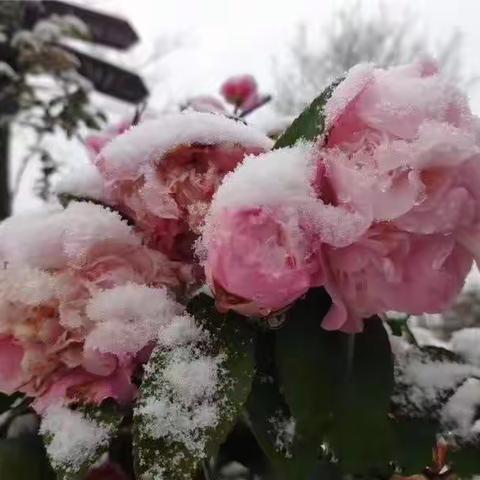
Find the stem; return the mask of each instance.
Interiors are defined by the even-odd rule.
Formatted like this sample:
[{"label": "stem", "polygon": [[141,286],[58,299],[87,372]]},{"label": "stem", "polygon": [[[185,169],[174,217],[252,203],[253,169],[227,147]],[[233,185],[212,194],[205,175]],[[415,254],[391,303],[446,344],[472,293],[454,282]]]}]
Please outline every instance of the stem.
[{"label": "stem", "polygon": [[345,379],[345,383],[348,383],[352,373],[353,368],[353,364],[355,349],[355,342],[356,334],[353,333],[348,335],[347,343],[346,360]]},{"label": "stem", "polygon": [[271,95],[267,95],[257,104],[251,108],[242,112],[239,116],[239,118],[243,118],[245,117],[259,108],[270,102],[272,98]]},{"label": "stem", "polygon": [[408,324],[408,317],[404,325],[404,330],[408,340],[415,346],[417,347],[421,347],[420,346],[417,341],[415,336],[411,330]]},{"label": "stem", "polygon": [[28,153],[23,157],[20,165],[16,174],[12,195],[14,198],[18,194],[24,174],[30,162],[34,156],[38,151],[38,146],[39,148],[43,135],[43,134],[37,131],[36,134],[37,134],[36,139],[34,143],[30,148]]},{"label": "stem", "polygon": [[9,127],[7,123],[0,125],[0,183],[0,221],[9,216],[11,208],[9,182],[9,135],[10,137]]},{"label": "stem", "polygon": [[202,469],[204,477],[205,480],[215,480],[214,477],[214,476],[209,464],[209,459],[207,459],[202,461]]}]

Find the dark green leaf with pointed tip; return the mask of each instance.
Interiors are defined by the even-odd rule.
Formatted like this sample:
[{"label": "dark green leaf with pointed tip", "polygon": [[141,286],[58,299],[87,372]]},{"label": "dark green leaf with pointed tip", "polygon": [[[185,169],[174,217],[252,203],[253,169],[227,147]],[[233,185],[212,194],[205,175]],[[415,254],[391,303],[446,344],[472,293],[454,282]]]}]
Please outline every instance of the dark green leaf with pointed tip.
[{"label": "dark green leaf with pointed tip", "polygon": [[325,114],[324,110],[326,103],[331,96],[336,87],[340,84],[343,78],[335,81],[329,86],[317,97],[311,103],[292,123],[282,135],[275,141],[274,149],[292,146],[299,141],[314,141],[320,135],[324,133],[325,125]]},{"label": "dark green leaf with pointed tip", "polygon": [[[257,342],[257,370],[253,385],[246,406],[246,410],[249,426],[270,462],[273,470],[269,478],[291,480],[311,478],[312,473],[322,468],[323,474],[328,468],[328,460],[322,463],[318,462],[319,452],[319,445],[297,434],[299,430],[295,428],[286,432],[281,423],[288,422],[291,428],[293,418],[278,385],[276,369],[274,364],[275,356],[274,350],[275,332],[266,332],[261,335],[261,341]],[[324,474],[321,478],[326,478]]]},{"label": "dark green leaf with pointed tip", "polygon": [[334,411],[335,419],[334,426],[329,436],[332,447],[345,473],[386,472],[393,453],[393,436],[389,419],[390,401],[393,388],[393,360],[388,337],[381,320],[377,316],[366,320],[363,332],[350,336],[350,364],[346,369],[346,373]]},{"label": "dark green leaf with pointed tip", "polygon": [[391,453],[390,429],[388,417],[393,380],[393,365],[389,342],[381,321],[377,318],[367,319],[365,331],[354,336],[338,332],[328,332],[322,329],[321,323],[332,302],[322,288],[311,291],[289,311],[286,325],[277,331],[276,359],[281,387],[291,411],[297,422],[297,433],[306,445],[319,451],[322,444],[329,446],[333,451],[345,473],[364,474],[372,467],[387,466]]}]

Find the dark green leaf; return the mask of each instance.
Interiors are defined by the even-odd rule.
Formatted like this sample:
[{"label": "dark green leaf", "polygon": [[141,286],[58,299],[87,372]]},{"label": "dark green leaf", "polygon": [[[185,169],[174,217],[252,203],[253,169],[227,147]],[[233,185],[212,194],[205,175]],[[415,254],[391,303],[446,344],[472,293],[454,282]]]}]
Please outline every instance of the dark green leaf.
[{"label": "dark green leaf", "polygon": [[350,351],[347,357],[346,375],[335,409],[335,423],[330,436],[333,449],[338,457],[343,470],[348,473],[367,473],[367,471],[385,471],[392,456],[393,437],[388,416],[393,385],[393,360],[388,337],[381,320],[376,316],[366,320],[364,331],[349,337]]},{"label": "dark green leaf", "polygon": [[347,337],[339,333],[329,333],[321,328],[321,322],[330,305],[330,299],[323,289],[310,290],[305,299],[298,301],[287,314],[287,320],[284,326],[276,331],[276,344],[275,355],[280,386],[292,414],[296,421],[296,437],[305,447],[303,454],[303,470],[312,471],[320,454],[322,444],[326,438],[326,434],[332,424],[336,393],[342,374],[340,360],[345,350]]},{"label": "dark green leaf", "polygon": [[278,385],[274,361],[274,347],[275,335],[273,331],[262,333],[257,345],[257,370],[249,397],[246,404],[246,412],[249,426],[269,460],[274,472],[273,478],[286,479],[309,478],[313,471],[317,462],[318,452],[317,444],[307,444],[296,435],[297,427]]},{"label": "dark green leaf", "polygon": [[423,471],[423,469],[431,464],[432,456],[432,450],[435,444],[438,425],[435,421],[424,419],[411,419],[401,418],[392,420],[392,427],[394,431],[396,439],[396,448],[393,460],[405,475],[411,475]]},{"label": "dark green leaf", "polygon": [[55,475],[49,465],[41,439],[37,437],[23,437],[16,439],[0,439],[0,479],[5,480],[55,480]]},{"label": "dark green leaf", "polygon": [[477,441],[477,445],[467,446],[452,452],[448,458],[450,464],[454,472],[458,474],[462,478],[472,478],[480,474],[480,446]]},{"label": "dark green leaf", "polygon": [[[209,333],[208,338],[201,338],[188,344],[170,349],[159,347],[155,350],[145,370],[145,376],[142,383],[139,405],[134,414],[134,445],[138,480],[148,479],[160,472],[165,480],[193,478],[201,460],[215,455],[234,425],[250,391],[254,370],[253,342],[254,332],[242,317],[233,314],[223,315],[216,311],[213,300],[205,295],[199,295],[189,304],[189,312],[195,317],[197,324]],[[192,403],[184,402],[177,396],[168,379],[164,375],[164,370],[169,358],[186,347],[197,358],[217,358],[220,354],[222,359],[218,373],[218,387],[211,397]],[[185,426],[181,428],[181,434],[160,436],[152,434],[151,424],[152,420],[144,408],[150,401],[164,401],[174,406],[175,414],[183,419]],[[205,401],[210,405],[217,407],[217,424],[211,427],[193,428],[190,423],[197,410],[205,406]]]},{"label": "dark green leaf", "polygon": [[326,103],[335,89],[341,82],[344,79],[342,78],[335,81],[320,94],[293,122],[275,143],[274,148],[289,147],[302,140],[307,141],[314,141],[320,135],[324,133],[325,125],[325,117],[324,108]]},{"label": "dark green leaf", "polygon": [[393,381],[393,362],[387,335],[380,320],[376,318],[366,320],[364,332],[353,336],[338,332],[327,332],[321,328],[321,322],[330,305],[330,298],[321,288],[309,292],[305,299],[300,301],[289,311],[286,325],[277,331],[277,342],[276,355],[279,377],[284,394],[291,411],[297,422],[297,434],[300,440],[311,449],[312,464],[323,443],[329,445],[346,473],[364,473],[371,468],[387,466],[391,450],[391,442],[388,417]]}]

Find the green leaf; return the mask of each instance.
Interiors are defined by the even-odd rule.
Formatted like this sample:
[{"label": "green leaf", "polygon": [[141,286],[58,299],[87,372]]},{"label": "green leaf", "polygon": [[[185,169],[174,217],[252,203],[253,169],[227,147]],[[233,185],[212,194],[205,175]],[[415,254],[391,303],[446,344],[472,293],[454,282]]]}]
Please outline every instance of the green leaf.
[{"label": "green leaf", "polygon": [[[254,371],[254,359],[253,348],[254,332],[244,318],[234,314],[222,315],[216,311],[213,300],[204,294],[193,299],[188,308],[190,314],[194,316],[197,325],[203,329],[203,334],[190,342],[168,348],[159,345],[154,351],[146,367],[141,389],[141,397],[134,413],[134,448],[136,472],[139,480],[150,480],[161,474],[164,479],[188,479],[194,476],[201,461],[215,455],[234,425],[250,392]],[[189,399],[178,391],[179,385],[174,384],[166,372],[169,365],[178,365],[178,358],[190,368],[191,362],[208,360],[217,365],[217,381],[215,390]],[[199,423],[199,414],[214,410],[217,422]],[[160,415],[161,427],[156,427]]]},{"label": "green leaf", "polygon": [[348,473],[360,474],[375,471],[385,472],[391,459],[393,448],[393,436],[389,419],[390,400],[393,388],[393,360],[388,337],[381,320],[377,316],[365,320],[364,332],[349,336],[350,349],[347,361],[345,379],[334,411],[335,421],[330,437],[332,447],[340,461],[343,470]]},{"label": "green leaf", "polygon": [[[396,447],[393,459],[397,467],[401,469],[403,475],[407,476],[421,472],[428,466],[432,465],[432,451],[437,441],[437,436],[441,429],[437,421],[433,419],[421,418],[397,418],[392,421],[392,427],[394,431],[396,439]],[[455,449],[450,450],[448,456],[448,463],[452,468],[454,472],[462,478],[472,477],[480,474],[480,445],[471,445],[461,446]]]},{"label": "green leaf", "polygon": [[55,475],[48,462],[43,445],[40,438],[36,437],[24,437],[15,439],[0,439],[0,479],[4,480],[55,480]]},{"label": "green leaf", "polygon": [[287,313],[287,319],[283,327],[276,331],[276,343],[275,354],[279,383],[291,412],[296,421],[296,436],[305,446],[302,456],[304,464],[301,469],[312,472],[321,452],[321,446],[325,440],[325,436],[333,421],[333,413],[336,397],[335,392],[342,373],[339,360],[345,348],[346,336],[338,333],[329,333],[321,328],[321,322],[331,303],[330,299],[323,289],[310,290],[305,299],[297,302]]},{"label": "green leaf", "polygon": [[246,415],[249,426],[270,462],[274,472],[271,478],[282,479],[288,479],[309,478],[317,463],[318,452],[315,444],[306,444],[297,434],[297,427],[279,387],[274,361],[274,349],[275,335],[273,331],[262,333],[257,345],[257,369],[252,388],[246,404]]},{"label": "green leaf", "polygon": [[480,445],[477,444],[461,448],[449,454],[449,462],[452,467],[454,472],[460,476],[460,478],[467,478],[477,476],[480,474]]},{"label": "green leaf", "polygon": [[[419,409],[415,401],[410,402],[410,389],[400,381],[396,381],[394,400],[396,400],[392,405],[393,418],[391,423],[395,434],[395,452],[392,459],[405,475],[409,475],[420,472],[432,462],[432,450],[437,440],[437,435],[445,433],[445,428],[439,423],[439,415],[443,407],[470,375],[468,368],[463,376],[459,376],[456,385],[443,389],[439,389],[436,395],[432,397],[427,409]],[[460,438],[456,440],[460,447],[449,454],[448,459],[454,471],[464,477],[480,473],[480,464],[478,460],[480,453],[480,445],[469,444],[463,445]],[[464,362],[458,355],[442,347],[430,346],[423,346],[417,350],[417,360],[445,365],[450,364],[460,364]]]},{"label": "green leaf", "polygon": [[[94,463],[98,461],[103,454],[109,450],[109,442],[103,442],[98,445],[94,452],[87,453],[84,458],[77,458],[75,466],[66,461],[62,461],[56,457],[55,453],[51,451],[51,446],[55,440],[55,436],[57,432],[52,431],[42,432],[47,451],[47,455],[56,474],[58,480],[82,480]],[[123,419],[123,414],[113,402],[107,403],[99,407],[87,406],[82,407],[77,410],[72,412],[75,415],[80,414],[86,420],[103,429],[107,429],[110,433],[110,440],[114,437],[120,424]],[[57,433],[62,434],[62,432]]]},{"label": "green leaf", "polygon": [[361,474],[373,467],[388,465],[391,446],[388,415],[393,382],[393,362],[387,335],[380,320],[373,318],[365,321],[365,332],[353,336],[338,332],[327,332],[321,328],[321,322],[330,306],[330,300],[323,288],[311,291],[288,312],[286,325],[277,331],[276,361],[282,389],[291,411],[297,422],[297,433],[300,439],[311,451],[311,466],[319,455],[321,445],[329,445],[346,473]]},{"label": "green leaf", "polygon": [[340,84],[343,79],[342,77],[334,82],[329,86],[317,97],[311,103],[291,124],[275,143],[274,148],[280,148],[292,146],[299,141],[314,141],[320,135],[324,133],[325,125],[325,115],[324,108],[327,101],[328,101],[336,87]]},{"label": "green leaf", "polygon": [[392,427],[394,431],[396,439],[396,450],[392,459],[405,475],[412,475],[422,471],[431,464],[432,456],[432,449],[436,442],[436,437],[438,426],[436,421],[429,419],[423,419],[419,418],[411,419],[401,418],[392,420]]}]

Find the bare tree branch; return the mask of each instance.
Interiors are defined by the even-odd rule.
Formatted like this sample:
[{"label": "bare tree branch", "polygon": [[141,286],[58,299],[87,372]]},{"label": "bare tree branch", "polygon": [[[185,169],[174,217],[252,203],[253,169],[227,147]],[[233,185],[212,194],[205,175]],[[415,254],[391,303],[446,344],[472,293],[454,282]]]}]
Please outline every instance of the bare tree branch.
[{"label": "bare tree branch", "polygon": [[357,63],[372,62],[380,66],[385,66],[410,62],[414,59],[431,53],[437,58],[447,76],[454,77],[456,81],[462,80],[467,87],[471,80],[463,78],[460,54],[462,46],[462,38],[459,32],[455,32],[442,44],[430,50],[428,39],[416,29],[417,25],[414,16],[406,11],[399,17],[392,14],[384,3],[380,5],[380,10],[377,14],[367,15],[361,6],[360,0],[355,0],[336,12],[329,26],[322,33],[323,45],[317,49],[310,44],[305,26],[300,26],[297,35],[292,43],[287,61],[282,63],[274,62],[274,73],[276,86],[275,105],[280,112],[291,115],[299,112],[329,83],[340,76]]}]

